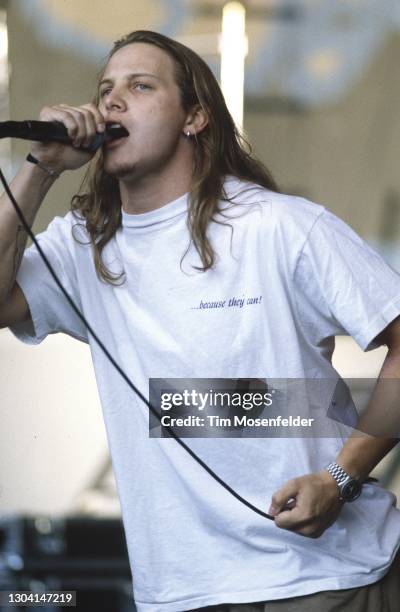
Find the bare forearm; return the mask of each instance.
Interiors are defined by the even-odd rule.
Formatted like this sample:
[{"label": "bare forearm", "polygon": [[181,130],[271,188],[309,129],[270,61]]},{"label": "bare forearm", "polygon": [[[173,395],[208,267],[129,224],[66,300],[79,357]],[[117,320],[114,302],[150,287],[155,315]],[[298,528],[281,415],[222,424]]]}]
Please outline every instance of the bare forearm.
[{"label": "bare forearm", "polygon": [[[14,284],[23,254],[27,239],[27,235],[15,210],[6,193],[4,193],[0,199],[0,304],[6,300]],[[33,164],[25,162],[11,184],[10,188],[28,223],[32,226],[40,205],[55,179]]]},{"label": "bare forearm", "polygon": [[357,433],[357,437],[349,437],[335,461],[349,474],[359,480],[364,481],[375,467],[397,443],[399,439],[387,438],[375,438],[370,436],[360,437]]},{"label": "bare forearm", "polygon": [[[367,409],[358,422],[357,428],[344,445],[336,460],[346,473],[363,481],[371,471],[398,441],[400,429],[400,413],[399,409],[400,387],[400,317],[396,318],[378,337],[379,342],[387,345],[389,350]],[[278,527],[290,530],[308,537],[319,537],[338,517],[344,501],[340,499],[337,481],[327,470],[322,469],[317,473],[304,475],[290,480],[273,494],[269,511],[275,518],[275,522]],[[286,510],[286,505],[294,500],[290,508]]]},{"label": "bare forearm", "polygon": [[[39,118],[43,121],[55,121],[63,123],[66,128],[74,146],[67,145],[60,143],[33,143],[31,147],[31,155],[42,164],[42,168],[33,163],[25,162],[18,174],[11,184],[11,190],[28,223],[32,225],[38,210],[44,198],[56,177],[66,170],[75,170],[88,162],[95,153],[86,149],[93,140],[97,132],[105,131],[105,118],[96,106],[92,104],[88,104],[77,107],[69,106],[64,104],[43,108]],[[21,261],[27,238],[26,234],[8,196],[4,194],[0,200],[0,306],[6,302],[14,285],[16,277]]]},{"label": "bare forearm", "polygon": [[400,351],[397,347],[395,350],[389,350],[367,409],[359,420],[356,431],[348,438],[336,460],[336,461],[346,472],[359,479],[364,480],[372,470],[398,442],[400,433]]}]

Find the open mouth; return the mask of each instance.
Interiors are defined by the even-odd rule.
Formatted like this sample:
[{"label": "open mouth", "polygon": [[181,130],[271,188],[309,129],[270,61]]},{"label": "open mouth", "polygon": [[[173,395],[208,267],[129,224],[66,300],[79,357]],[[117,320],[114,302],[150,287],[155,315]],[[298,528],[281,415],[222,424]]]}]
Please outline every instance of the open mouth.
[{"label": "open mouth", "polygon": [[129,136],[128,130],[119,123],[108,123],[106,126],[106,142],[115,141],[125,137]]}]

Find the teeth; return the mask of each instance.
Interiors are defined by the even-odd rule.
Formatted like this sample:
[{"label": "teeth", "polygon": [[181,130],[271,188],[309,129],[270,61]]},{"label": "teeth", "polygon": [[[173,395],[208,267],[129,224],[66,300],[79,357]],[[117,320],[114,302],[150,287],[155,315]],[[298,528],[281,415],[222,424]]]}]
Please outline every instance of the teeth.
[{"label": "teeth", "polygon": [[120,128],[121,126],[121,124],[117,123],[112,123],[114,124],[110,124],[109,127],[112,128]]}]

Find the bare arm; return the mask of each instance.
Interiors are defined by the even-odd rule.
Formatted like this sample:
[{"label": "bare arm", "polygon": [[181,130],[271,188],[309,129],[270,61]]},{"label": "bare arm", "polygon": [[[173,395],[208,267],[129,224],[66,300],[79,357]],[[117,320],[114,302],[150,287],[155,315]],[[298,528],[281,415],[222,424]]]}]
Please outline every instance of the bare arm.
[{"label": "bare arm", "polygon": [[[380,373],[377,383],[366,410],[357,423],[357,430],[349,436],[335,460],[348,474],[363,481],[371,471],[396,444],[400,435],[400,417],[399,408],[400,386],[400,318],[396,318],[380,335],[379,339],[388,346],[388,352]],[[277,526],[311,538],[319,537],[338,517],[343,504],[339,499],[339,491],[336,480],[324,469],[317,473],[305,475],[288,481],[272,497],[270,513],[274,515]],[[296,504],[293,510],[282,510],[290,498],[296,498]]]},{"label": "bare arm", "polygon": [[[47,121],[60,121],[67,127],[70,137],[74,139],[76,147],[55,143],[46,144],[34,143],[31,149],[32,155],[47,167],[59,174],[66,170],[78,168],[89,161],[92,154],[82,151],[78,146],[89,144],[96,132],[104,130],[104,118],[95,106],[89,104],[77,108],[64,105],[43,108],[39,119]],[[15,282],[27,240],[27,235],[6,193],[0,197],[0,327],[5,327],[28,319],[30,315],[28,305],[21,290]],[[38,166],[29,162],[24,163],[11,184],[11,190],[28,223],[32,226],[37,213],[46,195],[56,178]]]},{"label": "bare arm", "polygon": [[[3,194],[0,200],[0,304],[4,304],[10,296],[20,264],[27,239],[26,233],[7,195]],[[38,210],[45,196],[52,185],[55,179],[33,164],[26,161],[11,184],[11,190],[29,224],[32,225]]]},{"label": "bare arm", "polygon": [[365,480],[369,473],[397,443],[400,435],[400,414],[399,409],[400,387],[400,318],[396,318],[382,333],[379,338],[389,349],[383,365],[375,388],[366,411],[357,424],[357,431],[348,438],[336,460],[339,465],[348,473],[361,480]]}]

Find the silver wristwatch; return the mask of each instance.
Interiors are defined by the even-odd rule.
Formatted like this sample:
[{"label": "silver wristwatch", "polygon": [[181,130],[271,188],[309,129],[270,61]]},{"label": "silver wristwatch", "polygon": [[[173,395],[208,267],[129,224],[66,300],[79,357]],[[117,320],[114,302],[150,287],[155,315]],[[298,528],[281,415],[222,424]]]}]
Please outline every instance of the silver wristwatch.
[{"label": "silver wristwatch", "polygon": [[360,496],[362,488],[362,483],[358,480],[350,476],[336,463],[332,462],[327,466],[324,469],[328,471],[335,480],[339,488],[340,495],[339,499],[343,501],[350,502],[354,501]]}]

